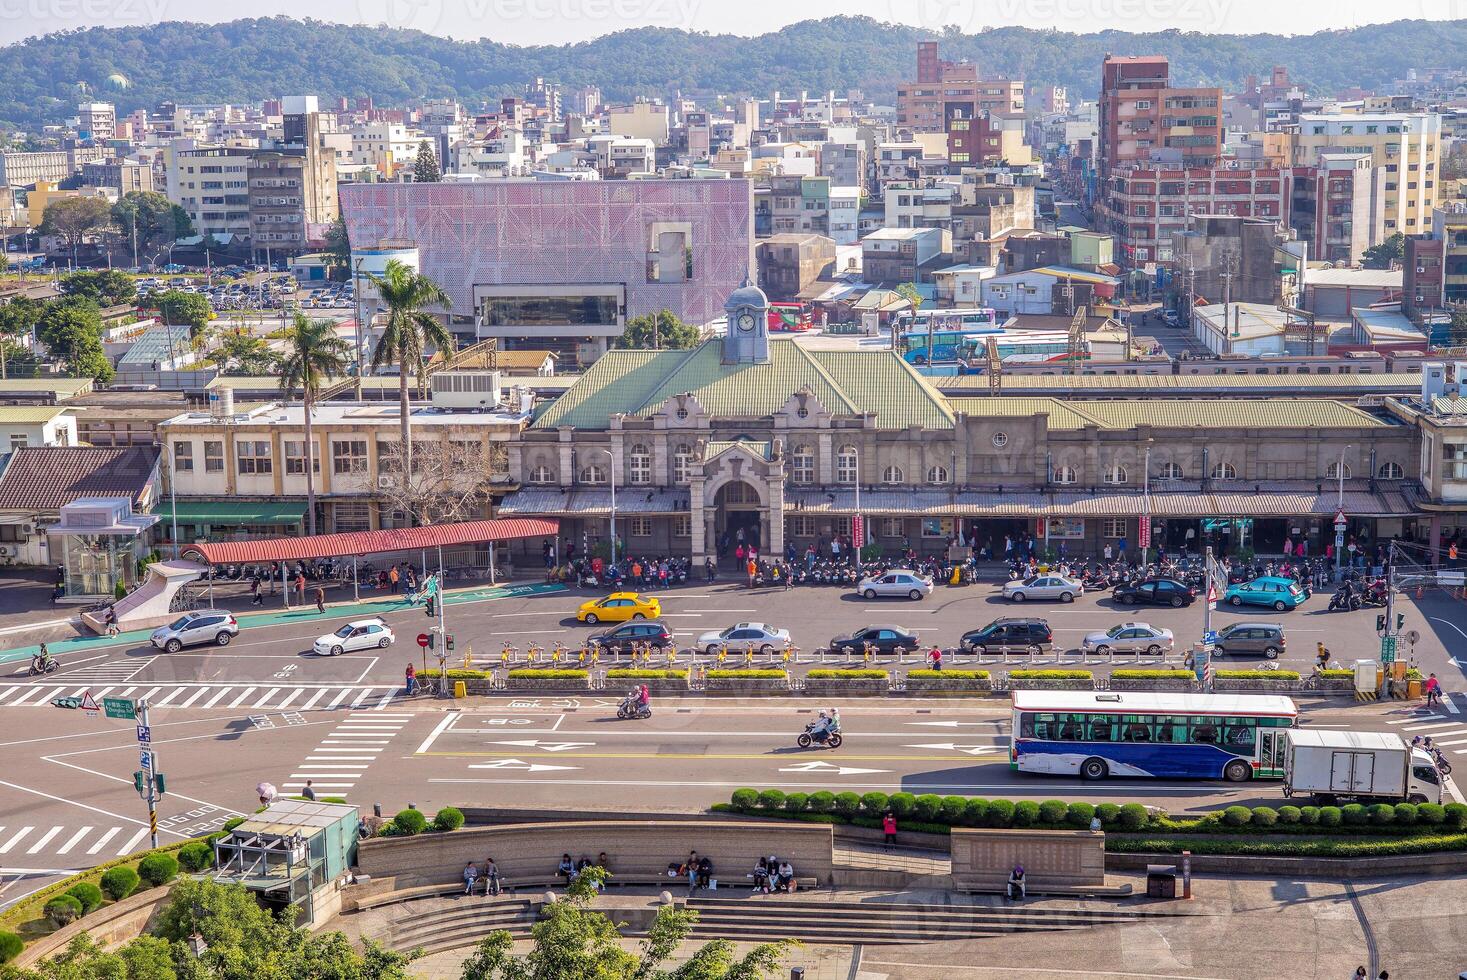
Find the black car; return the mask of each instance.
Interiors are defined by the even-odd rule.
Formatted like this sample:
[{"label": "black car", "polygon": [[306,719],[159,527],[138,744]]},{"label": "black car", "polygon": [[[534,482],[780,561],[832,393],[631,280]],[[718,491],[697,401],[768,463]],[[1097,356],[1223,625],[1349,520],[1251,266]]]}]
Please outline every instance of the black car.
[{"label": "black car", "polygon": [[893,654],[898,646],[911,653],[918,650],[919,640],[913,632],[901,627],[889,625],[872,625],[855,631],[849,635],[836,637],[830,641],[829,649],[837,652],[848,646],[857,654],[862,653],[867,643],[873,644],[876,652],[884,654]]},{"label": "black car", "polygon": [[1194,589],[1173,579],[1155,578],[1134,583],[1119,585],[1112,592],[1113,602],[1124,605],[1143,605],[1166,606],[1177,608],[1191,605],[1197,596]]},{"label": "black car", "polygon": [[649,645],[657,652],[674,647],[673,636],[666,626],[658,622],[632,621],[592,635],[587,642],[588,647],[610,652],[629,652],[633,644],[645,647]]},{"label": "black car", "polygon": [[972,653],[1041,653],[1050,651],[1053,641],[1052,631],[1046,620],[1030,617],[1007,617],[998,619],[983,627],[963,634],[959,643],[963,649]]}]

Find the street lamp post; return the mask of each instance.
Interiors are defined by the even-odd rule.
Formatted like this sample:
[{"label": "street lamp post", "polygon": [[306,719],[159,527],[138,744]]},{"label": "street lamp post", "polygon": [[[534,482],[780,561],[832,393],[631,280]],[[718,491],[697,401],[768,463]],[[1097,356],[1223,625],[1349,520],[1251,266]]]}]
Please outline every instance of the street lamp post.
[{"label": "street lamp post", "polygon": [[608,478],[610,489],[610,530],[611,564],[615,566],[617,559],[616,514],[616,490],[615,457],[611,450],[602,448],[599,452],[606,454],[609,460],[608,469]]},{"label": "street lamp post", "polygon": [[1346,522],[1342,519],[1344,514],[1343,501],[1343,490],[1345,467],[1345,453],[1351,446],[1342,447],[1337,465],[1337,512],[1335,524],[1335,576],[1337,581],[1343,578],[1342,565],[1344,553]]},{"label": "street lamp post", "polygon": [[1143,470],[1143,519],[1138,529],[1138,535],[1141,539],[1141,566],[1144,570],[1148,563],[1149,547],[1151,536],[1151,512],[1149,496],[1149,478],[1151,446],[1153,440],[1148,439]]},{"label": "street lamp post", "polygon": [[165,454],[168,464],[168,482],[172,525],[171,534],[173,560],[178,561],[180,552],[179,547],[176,502],[176,473],[173,452],[170,446],[165,442],[160,447]]},{"label": "street lamp post", "polygon": [[857,543],[854,533],[852,537],[852,566],[856,579],[859,584],[861,565],[860,552],[866,536],[866,529],[861,516],[860,502],[861,470],[859,447],[853,447],[853,452],[855,456],[854,505],[853,532],[855,522],[860,520],[861,528],[861,542]]}]

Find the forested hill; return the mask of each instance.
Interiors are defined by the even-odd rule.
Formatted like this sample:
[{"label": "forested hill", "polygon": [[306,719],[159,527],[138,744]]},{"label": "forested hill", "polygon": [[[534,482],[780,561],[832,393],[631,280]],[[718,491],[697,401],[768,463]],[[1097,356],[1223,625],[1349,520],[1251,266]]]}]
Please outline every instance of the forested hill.
[{"label": "forested hill", "polygon": [[[73,115],[80,96],[110,98],[123,112],[169,99],[182,103],[252,102],[279,95],[365,96],[390,106],[425,97],[455,96],[471,106],[517,91],[536,75],[568,84],[598,84],[608,98],[624,99],[638,94],[816,92],[860,87],[872,98],[890,99],[896,82],[914,73],[916,41],[937,35],[864,17],[838,17],[804,22],[757,37],[701,34],[662,28],[632,29],[574,45],[519,47],[484,39],[464,43],[418,32],[277,18],[244,20],[217,25],[171,22],[146,27],[98,28],[55,34],[0,48],[0,124],[29,129]],[[1313,90],[1330,93],[1351,85],[1382,87],[1407,72],[1467,51],[1467,19],[1449,22],[1407,21],[1304,36],[1102,32],[1082,35],[1005,27],[966,35],[950,30],[941,36],[945,58],[973,60],[986,73],[1066,86],[1075,94],[1093,96],[1104,54],[1164,54],[1171,59],[1179,83],[1236,86],[1249,72],[1265,76],[1274,64],[1288,65],[1293,77]],[[125,89],[107,82],[114,73],[127,78]]]}]

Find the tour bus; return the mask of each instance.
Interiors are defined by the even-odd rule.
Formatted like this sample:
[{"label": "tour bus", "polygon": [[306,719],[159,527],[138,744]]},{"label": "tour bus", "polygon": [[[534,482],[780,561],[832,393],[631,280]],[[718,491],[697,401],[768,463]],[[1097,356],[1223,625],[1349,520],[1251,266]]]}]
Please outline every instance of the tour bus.
[{"label": "tour bus", "polygon": [[811,329],[814,325],[810,310],[802,303],[770,302],[767,317],[769,331],[805,332]]},{"label": "tour bus", "polygon": [[1254,778],[1283,778],[1285,730],[1297,726],[1298,709],[1289,697],[1274,695],[1150,693],[1095,691],[1016,691],[1012,693],[1011,766],[1018,771],[1059,775],[1077,775],[1090,781],[1111,776],[1216,779],[1238,782]]},{"label": "tour bus", "polygon": [[[923,310],[898,314],[893,326],[901,339],[900,350],[907,362],[916,365],[950,362],[971,356],[978,342],[977,335],[1003,334],[995,310],[986,308]],[[928,356],[929,327],[931,331],[932,355]]]}]

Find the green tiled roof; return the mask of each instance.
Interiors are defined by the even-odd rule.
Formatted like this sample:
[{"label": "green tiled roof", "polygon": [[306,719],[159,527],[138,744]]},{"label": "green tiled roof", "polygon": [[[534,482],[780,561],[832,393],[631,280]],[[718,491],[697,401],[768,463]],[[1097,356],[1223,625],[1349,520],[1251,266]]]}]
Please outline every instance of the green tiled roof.
[{"label": "green tiled roof", "polygon": [[953,419],[945,400],[895,354],[887,351],[853,352],[810,352],[790,339],[770,339],[770,361],[760,364],[723,364],[721,340],[708,341],[689,351],[612,351],[602,357],[533,423],[538,428],[565,426],[603,430],[614,413],[645,417],[659,410],[673,396],[689,391],[716,418],[764,418],[780,410],[797,391],[808,387],[824,407],[836,415],[875,414],[879,428],[898,429],[915,425],[927,428],[951,428]]},{"label": "green tiled roof", "polygon": [[1285,398],[1206,401],[1194,399],[1111,400],[1067,402],[1057,398],[998,396],[948,399],[953,408],[972,417],[1021,417],[1048,412],[1051,430],[1081,429],[1090,424],[1102,429],[1129,429],[1144,425],[1166,428],[1223,428],[1256,429],[1311,428],[1364,428],[1383,427],[1391,424],[1353,406],[1332,399],[1316,398]]},{"label": "green tiled roof", "polygon": [[955,410],[976,418],[1025,418],[1044,413],[1049,415],[1048,427],[1052,430],[1080,430],[1088,425],[1101,426],[1101,422],[1088,413],[1091,402],[1084,403],[1084,410],[1056,399],[1043,397],[998,396],[990,397],[950,398],[949,402]]}]

